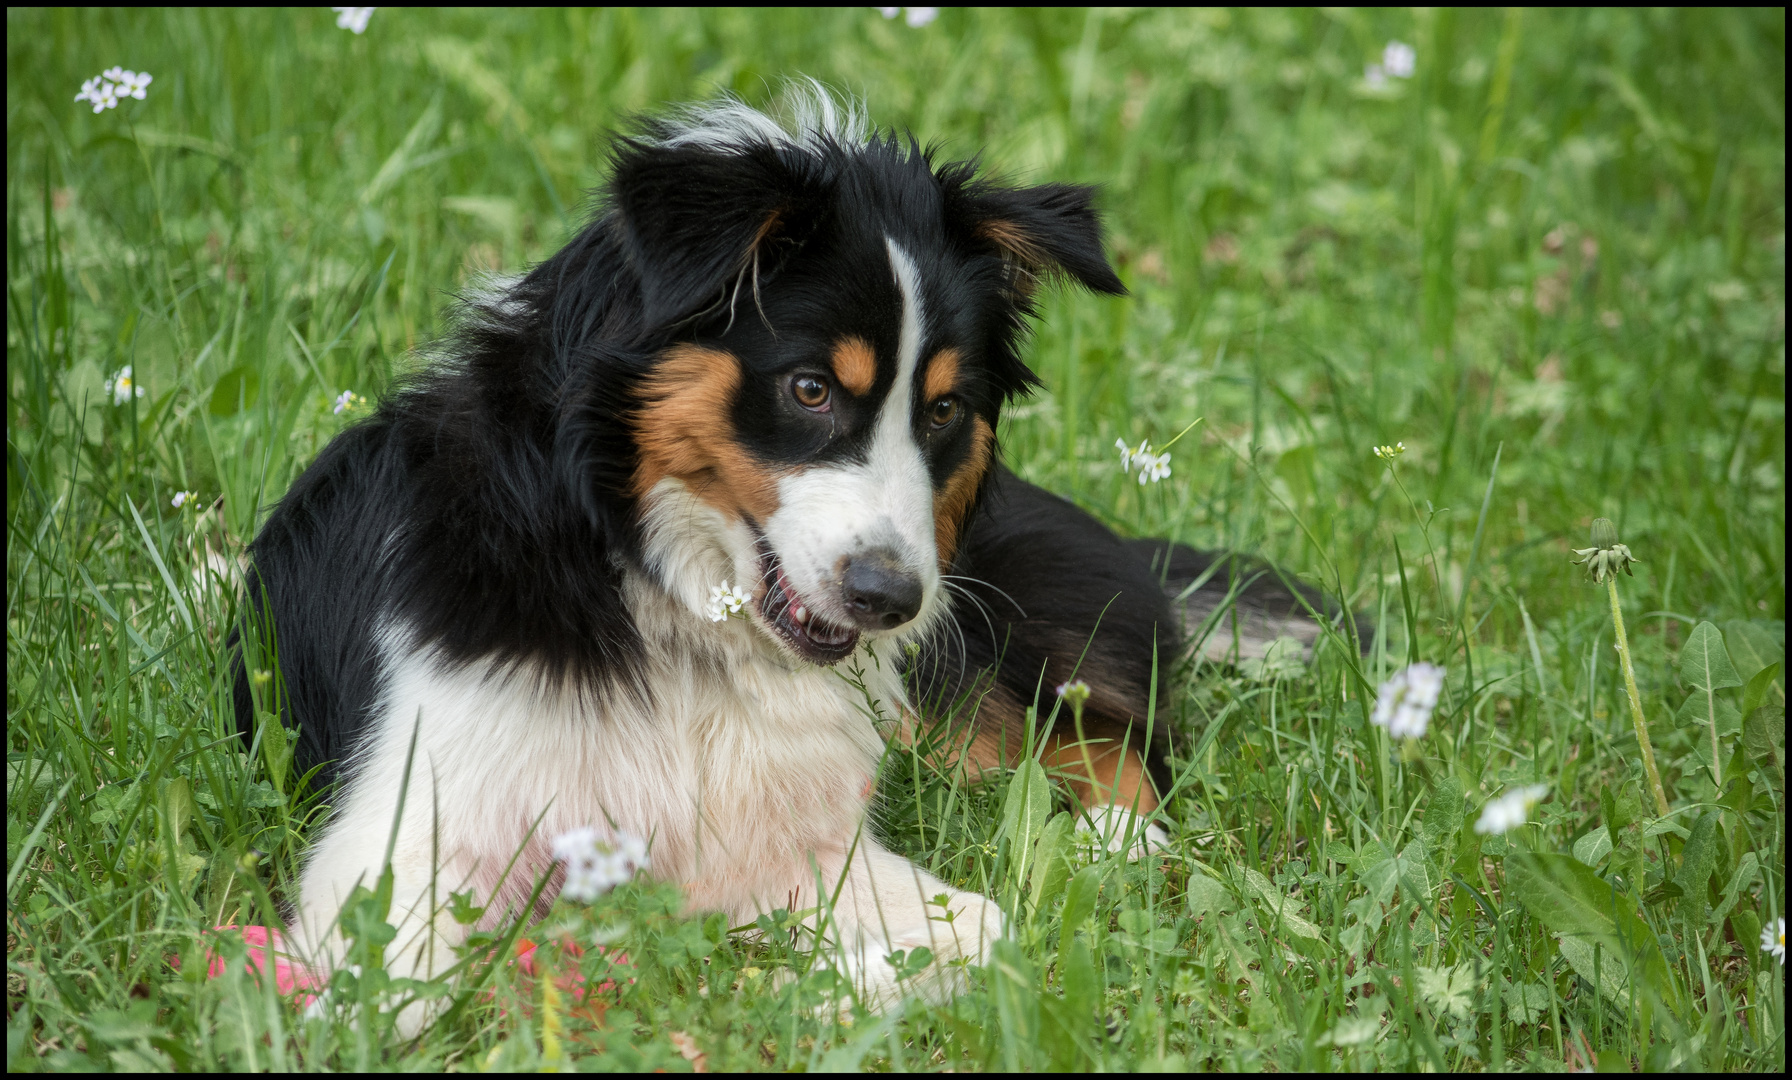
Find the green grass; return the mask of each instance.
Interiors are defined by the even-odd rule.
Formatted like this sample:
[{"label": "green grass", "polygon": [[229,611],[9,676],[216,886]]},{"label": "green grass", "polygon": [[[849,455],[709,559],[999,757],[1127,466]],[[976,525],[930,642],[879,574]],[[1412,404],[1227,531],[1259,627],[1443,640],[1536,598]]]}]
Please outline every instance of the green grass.
[{"label": "green grass", "polygon": [[[921,30],[872,12],[378,13],[360,38],[309,11],[8,11],[7,1067],[14,1068],[685,1067],[698,1050],[711,1068],[1601,1068],[1784,1069],[1784,970],[1758,948],[1759,928],[1784,914],[1783,676],[1784,588],[1784,17],[1782,12],[985,12],[951,9]],[[863,94],[876,117],[1021,178],[1100,182],[1128,300],[1054,295],[1029,355],[1048,389],[1009,415],[1002,439],[1020,473],[1071,496],[1122,531],[1257,552],[1345,597],[1382,631],[1360,663],[1333,643],[1310,664],[1174,671],[1178,789],[1166,808],[1176,856],[1132,865],[1071,852],[1018,783],[967,787],[894,753],[883,778],[877,827],[916,859],[1010,904],[1017,931],[958,1001],[836,1019],[830,982],[777,932],[758,940],[676,916],[677,896],[645,883],[553,917],[586,939],[596,924],[632,958],[598,1029],[501,965],[443,987],[465,1005],[413,1046],[393,1036],[373,963],[331,1016],[311,1021],[240,975],[204,981],[198,932],[222,920],[265,921],[291,883],[312,815],[275,748],[234,742],[223,645],[237,599],[218,579],[271,503],[345,422],[330,406],[344,388],[372,398],[411,364],[469,273],[542,259],[568,236],[604,166],[605,133],[629,112],[730,88],[756,103],[796,72]],[[1631,731],[1604,593],[1567,562],[1595,516],[1610,517],[1643,563],[1621,585],[1640,693],[1674,813],[1657,819]],[[1403,749],[1366,723],[1366,694],[1411,657],[1448,666],[1450,681],[1429,733]],[[116,63],[154,74],[147,98],[98,115],[70,100],[83,80]],[[1163,442],[1197,418],[1165,483],[1144,488],[1120,475],[1114,440]],[[1485,840],[1471,829],[1481,803],[1512,784],[1551,787],[1522,830]],[[1699,693],[1685,647],[1702,621],[1718,626],[1739,686]],[[1362,72],[1391,38],[1417,48],[1415,77],[1371,90]],[[114,407],[102,383],[127,364],[147,393]],[[1722,736],[1723,791],[1706,771],[1713,712]],[[1389,467],[1369,450],[1399,440],[1408,450]],[[183,489],[214,510],[172,509]]]}]

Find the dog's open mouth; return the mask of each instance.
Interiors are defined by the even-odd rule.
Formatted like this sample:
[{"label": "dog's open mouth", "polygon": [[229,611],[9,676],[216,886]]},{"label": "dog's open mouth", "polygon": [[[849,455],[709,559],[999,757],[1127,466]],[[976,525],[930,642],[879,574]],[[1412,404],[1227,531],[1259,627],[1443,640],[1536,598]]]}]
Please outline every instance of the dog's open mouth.
[{"label": "dog's open mouth", "polygon": [[804,659],[823,665],[831,665],[851,654],[860,638],[857,630],[828,622],[812,611],[786,576],[780,560],[762,537],[759,542],[761,579],[768,585],[760,604],[760,613],[766,624],[776,632]]}]

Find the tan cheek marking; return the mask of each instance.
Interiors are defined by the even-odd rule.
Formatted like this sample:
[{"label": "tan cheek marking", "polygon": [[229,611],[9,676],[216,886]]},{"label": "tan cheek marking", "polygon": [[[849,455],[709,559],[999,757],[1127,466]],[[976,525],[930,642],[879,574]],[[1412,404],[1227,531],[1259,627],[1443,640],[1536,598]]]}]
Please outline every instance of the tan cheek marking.
[{"label": "tan cheek marking", "polygon": [[859,337],[847,337],[835,345],[832,355],[832,366],[837,381],[853,395],[863,395],[869,391],[875,381],[876,371],[876,356],[868,342]]},{"label": "tan cheek marking", "polygon": [[724,351],[682,345],[667,350],[641,390],[642,406],[633,418],[639,461],[632,483],[636,496],[643,496],[668,475],[684,482],[696,496],[735,518],[747,515],[762,523],[778,508],[777,476],[744,450],[736,437],[728,411],[741,379],[739,359]]},{"label": "tan cheek marking", "polygon": [[927,367],[924,382],[924,408],[949,393],[957,386],[960,358],[957,349],[945,349],[935,355]]},{"label": "tan cheek marking", "polygon": [[977,490],[989,466],[994,439],[992,430],[985,419],[979,416],[973,418],[972,449],[964,462],[954,471],[934,497],[934,516],[936,527],[936,547],[941,565],[946,566],[956,552],[959,537]]}]

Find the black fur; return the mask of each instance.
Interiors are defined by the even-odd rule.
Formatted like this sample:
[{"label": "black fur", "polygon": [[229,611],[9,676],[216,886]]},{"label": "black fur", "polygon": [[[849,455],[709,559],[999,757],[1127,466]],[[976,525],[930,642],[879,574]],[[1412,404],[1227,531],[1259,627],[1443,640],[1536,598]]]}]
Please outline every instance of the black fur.
[{"label": "black fur", "polygon": [[[639,634],[620,592],[623,572],[640,557],[638,506],[629,486],[638,462],[630,424],[642,383],[666,348],[681,341],[718,346],[739,355],[748,373],[733,410],[740,437],[768,462],[791,462],[855,451],[850,429],[830,441],[779,417],[778,374],[824,355],[836,325],[894,340],[888,278],[862,269],[887,262],[881,238],[893,235],[913,256],[939,331],[971,356],[964,404],[994,428],[1003,402],[1038,381],[1018,355],[1037,276],[1058,272],[1100,292],[1124,291],[1105,259],[1090,188],[1062,185],[1017,190],[978,179],[971,163],[935,167],[915,143],[882,136],[859,148],[820,143],[734,148],[662,145],[666,129],[649,125],[642,137],[618,140],[611,179],[592,224],[501,295],[466,304],[431,369],[400,386],[371,417],[342,433],[295,483],[253,540],[245,625],[254,638],[248,661],[236,660],[235,701],[241,733],[253,735],[258,704],[299,729],[295,763],[329,783],[352,754],[382,690],[376,631],[397,624],[449,663],[488,659],[538,663],[551,677],[592,686],[641,686]],[[968,423],[926,447],[937,483],[968,454]],[[264,691],[249,669],[278,674]],[[1024,235],[1024,250],[1001,240]]]}]

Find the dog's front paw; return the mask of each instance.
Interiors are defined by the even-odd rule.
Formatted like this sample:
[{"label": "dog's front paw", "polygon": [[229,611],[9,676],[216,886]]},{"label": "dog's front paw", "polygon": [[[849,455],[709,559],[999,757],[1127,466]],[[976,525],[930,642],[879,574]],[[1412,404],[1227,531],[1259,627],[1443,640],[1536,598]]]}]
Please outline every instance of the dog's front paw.
[{"label": "dog's front paw", "polygon": [[1123,853],[1128,860],[1141,860],[1170,850],[1170,835],[1158,824],[1149,822],[1129,809],[1114,805],[1091,808],[1085,816],[1077,820],[1077,831],[1109,852]]},{"label": "dog's front paw", "polygon": [[993,943],[1004,935],[1004,913],[994,901],[977,893],[944,891],[926,903],[926,921],[888,928],[888,938],[864,942],[845,966],[858,988],[860,1002],[874,1010],[882,1010],[907,996],[916,996],[931,1003],[943,1002],[965,989],[967,967],[985,964]]}]

